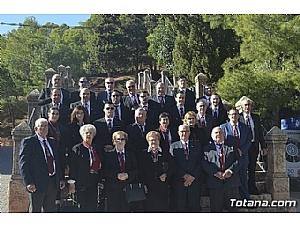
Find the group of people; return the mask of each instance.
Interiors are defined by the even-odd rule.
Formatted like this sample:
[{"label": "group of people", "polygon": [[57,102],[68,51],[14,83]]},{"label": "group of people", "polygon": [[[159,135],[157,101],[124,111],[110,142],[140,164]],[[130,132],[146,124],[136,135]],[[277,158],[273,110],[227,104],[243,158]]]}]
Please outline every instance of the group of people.
[{"label": "group of people", "polygon": [[[35,134],[22,140],[19,159],[20,169],[26,189],[30,195],[30,212],[60,212],[61,191],[67,184],[69,192],[76,194],[81,212],[99,212],[99,186],[103,191],[108,212],[197,212],[201,211],[200,200],[204,183],[209,190],[211,212],[221,212],[225,209],[233,212],[237,211],[235,207],[229,207],[230,198],[250,200],[250,194],[259,194],[255,184],[255,168],[259,147],[266,149],[259,116],[252,113],[253,101],[248,98],[241,100],[242,113],[234,108],[226,111],[219,95],[213,92],[211,83],[205,86],[204,96],[196,99],[194,92],[187,88],[186,78],[182,76],[177,80],[178,88],[173,89],[173,95],[167,95],[165,84],[157,83],[155,95],[150,96],[147,90],[137,92],[135,81],[129,79],[126,83],[127,95],[116,89],[114,78],[108,76],[105,80],[105,91],[100,91],[96,94],[89,89],[89,83],[86,77],[81,77],[78,82],[79,90],[72,92],[62,88],[60,74],[54,74],[51,81],[52,87],[42,89],[38,102],[41,107],[41,116],[36,120],[34,128]],[[126,203],[124,196],[125,185],[136,182],[143,183],[147,199],[139,202]]]}]

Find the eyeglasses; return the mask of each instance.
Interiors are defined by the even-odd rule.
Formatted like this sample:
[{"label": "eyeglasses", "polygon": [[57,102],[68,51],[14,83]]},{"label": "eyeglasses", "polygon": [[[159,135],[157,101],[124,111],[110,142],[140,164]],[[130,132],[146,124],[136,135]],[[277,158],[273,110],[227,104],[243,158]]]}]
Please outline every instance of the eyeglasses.
[{"label": "eyeglasses", "polygon": [[191,131],[178,131],[181,133],[186,132],[186,133]]},{"label": "eyeglasses", "polygon": [[107,82],[105,83],[107,84],[113,84],[114,82],[109,81]]},{"label": "eyeglasses", "polygon": [[112,97],[119,97],[121,95],[112,95]]},{"label": "eyeglasses", "polygon": [[125,138],[116,138],[117,141],[125,141]]},{"label": "eyeglasses", "polygon": [[104,108],[107,110],[114,110],[114,107],[106,107],[108,108]]},{"label": "eyeglasses", "polygon": [[205,105],[199,105],[199,107],[205,107]]},{"label": "eyeglasses", "polygon": [[144,98],[148,98],[148,96],[140,96],[138,97]]},{"label": "eyeglasses", "polygon": [[134,85],[130,85],[132,86],[128,86],[127,88],[134,88],[136,86]]},{"label": "eyeglasses", "polygon": [[79,81],[80,83],[87,84],[89,82],[87,81]]}]

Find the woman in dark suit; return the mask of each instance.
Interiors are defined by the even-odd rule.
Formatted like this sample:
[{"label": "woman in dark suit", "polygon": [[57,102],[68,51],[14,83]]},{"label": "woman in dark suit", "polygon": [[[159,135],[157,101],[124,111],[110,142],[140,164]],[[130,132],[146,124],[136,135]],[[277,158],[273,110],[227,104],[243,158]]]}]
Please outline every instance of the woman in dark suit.
[{"label": "woman in dark suit", "polygon": [[71,193],[76,193],[80,207],[81,212],[97,212],[98,187],[98,183],[100,183],[102,178],[101,175],[101,167],[103,158],[99,147],[92,142],[96,134],[96,130],[95,126],[90,124],[86,124],[81,127],[79,131],[83,141],[72,148],[72,152],[70,154],[70,170],[69,179],[75,181],[75,184],[70,184],[69,191]]},{"label": "woman in dark suit", "polygon": [[141,160],[138,164],[139,166],[139,177],[141,181],[145,186],[146,190],[146,198],[144,206],[146,212],[167,212],[169,209],[169,192],[168,187],[169,183],[169,179],[175,170],[173,158],[169,153],[162,152],[162,150],[159,146],[160,138],[159,132],[155,131],[151,131],[146,134],[146,139],[149,145],[148,149],[145,149],[142,151]]},{"label": "woman in dark suit", "polygon": [[203,148],[204,145],[208,144],[208,142],[206,138],[204,129],[199,127],[199,123],[198,122],[196,113],[193,111],[189,111],[184,115],[183,124],[184,125],[188,125],[190,128],[190,135],[189,139],[190,141],[199,142]]},{"label": "woman in dark suit", "polygon": [[135,154],[127,149],[125,145],[128,140],[128,135],[123,131],[117,131],[112,134],[112,139],[114,147],[113,150],[104,153],[104,163],[103,168],[105,183],[104,189],[107,200],[107,208],[108,212],[130,212],[130,203],[125,203],[124,193],[123,189],[127,184],[135,182],[137,177],[138,169]]},{"label": "woman in dark suit", "polygon": [[70,138],[69,145],[71,150],[73,146],[81,142],[82,142],[82,138],[79,132],[80,127],[83,125],[88,123],[88,115],[86,109],[82,106],[76,106],[72,112],[70,118],[70,122],[68,125],[69,132]]}]

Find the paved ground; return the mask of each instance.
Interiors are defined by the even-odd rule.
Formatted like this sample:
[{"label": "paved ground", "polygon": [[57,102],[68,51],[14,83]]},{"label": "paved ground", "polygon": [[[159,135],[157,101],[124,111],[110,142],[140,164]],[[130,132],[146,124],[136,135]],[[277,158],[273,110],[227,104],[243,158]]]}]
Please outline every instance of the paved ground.
[{"label": "paved ground", "polygon": [[[13,156],[12,155],[12,147],[10,147],[0,146],[0,212],[5,213],[9,212],[8,211],[8,200],[7,196],[9,183],[11,177],[12,171]],[[297,212],[300,212],[300,191],[298,192],[291,192],[291,200],[297,200]]]},{"label": "paved ground", "polygon": [[8,197],[7,199],[8,191],[8,187],[12,172],[12,166],[13,160],[12,151],[12,147],[10,147],[0,146],[0,212],[5,213],[9,212],[8,211]]}]

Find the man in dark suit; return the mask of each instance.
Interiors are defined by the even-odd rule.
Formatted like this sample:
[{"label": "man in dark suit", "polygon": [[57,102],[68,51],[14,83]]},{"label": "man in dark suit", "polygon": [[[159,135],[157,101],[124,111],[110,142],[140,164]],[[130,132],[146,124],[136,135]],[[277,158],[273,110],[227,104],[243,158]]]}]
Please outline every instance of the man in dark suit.
[{"label": "man in dark suit", "polygon": [[194,92],[187,88],[186,77],[184,76],[180,76],[177,82],[178,86],[178,88],[174,88],[174,89],[172,92],[174,97],[176,97],[176,94],[180,91],[182,91],[184,93],[185,97],[185,108],[189,110],[197,112],[196,111],[195,102],[196,100]]},{"label": "man in dark suit", "polygon": [[124,105],[121,101],[121,92],[115,89],[115,90],[112,91],[111,96],[111,100],[115,107],[115,117],[120,119],[120,120],[124,121],[125,126],[134,123],[134,110],[132,110],[125,106]]},{"label": "man in dark suit", "polygon": [[38,98],[38,105],[41,106],[46,104],[51,103],[50,92],[51,94],[51,88],[56,88],[60,89],[61,97],[60,103],[65,104],[63,105],[69,106],[70,102],[70,97],[69,91],[63,88],[61,88],[62,79],[60,75],[58,74],[53,74],[51,82],[52,86],[50,87],[43,88]]},{"label": "man in dark suit", "polygon": [[139,107],[135,111],[135,123],[126,126],[126,131],[128,135],[128,141],[127,146],[131,151],[135,152],[138,163],[140,159],[140,156],[139,156],[143,149],[145,149],[149,146],[146,140],[146,134],[150,131],[155,130],[155,126],[147,124],[146,123],[146,116],[147,114],[145,110]]},{"label": "man in dark suit", "polygon": [[208,107],[206,113],[213,116],[216,120],[216,125],[219,126],[222,124],[226,123],[228,119],[227,111],[225,110],[223,106],[220,105],[220,99],[218,94],[215,93],[211,95],[211,105],[209,109]]},{"label": "man in dark suit", "polygon": [[112,134],[116,131],[125,131],[125,125],[123,121],[115,117],[114,116],[114,112],[115,108],[113,103],[111,102],[106,102],[104,105],[104,110],[103,108],[104,113],[104,117],[101,118],[94,121],[93,125],[94,124],[96,128],[96,132],[97,132],[94,140],[96,144],[97,144],[105,151],[107,151],[113,149],[112,136]]},{"label": "man in dark suit", "polygon": [[131,109],[135,110],[139,105],[139,98],[137,93],[136,92],[136,85],[135,81],[131,80],[127,80],[129,81],[126,81],[126,87],[128,95],[122,96],[122,101],[124,105],[125,106],[126,106],[130,109]]},{"label": "man in dark suit", "polygon": [[[207,103],[207,107],[210,108],[211,104],[211,96],[213,92],[214,94],[213,90],[214,88],[211,83],[207,83],[204,87],[204,95],[197,99],[196,102],[197,104],[199,100],[204,99],[205,99]],[[219,102],[220,106],[224,107],[222,102],[221,97],[220,98],[219,96],[220,100]]]},{"label": "man in dark suit", "polygon": [[91,102],[90,97],[90,90],[87,88],[83,88],[80,92],[80,101],[75,102],[70,104],[70,107],[71,113],[76,106],[81,106],[85,107],[89,116],[89,123],[91,123],[97,119],[104,116],[104,114],[99,105],[95,103]]},{"label": "man in dark suit", "polygon": [[156,94],[151,96],[151,99],[156,102],[156,106],[159,114],[163,112],[168,112],[170,108],[175,106],[176,104],[174,97],[169,95],[166,95],[165,92],[166,91],[165,84],[161,82],[159,82],[156,86]]},{"label": "man in dark suit", "polygon": [[263,151],[264,155],[268,154],[267,153],[267,149],[263,134],[263,132],[261,126],[260,117],[256,114],[252,113],[253,105],[254,105],[252,100],[248,98],[245,98],[245,99],[241,101],[242,112],[240,117],[240,121],[248,126],[251,140],[251,145],[248,151],[249,162],[248,167],[248,185],[249,193],[252,194],[259,194],[258,190],[255,184],[255,175],[256,163],[259,151],[259,145]]},{"label": "man in dark suit", "polygon": [[226,207],[229,212],[233,212],[237,210],[236,208],[230,206],[230,199],[239,199],[239,191],[240,181],[238,173],[241,165],[239,161],[239,155],[236,147],[224,144],[224,133],[222,129],[218,126],[214,128],[213,127],[211,135],[213,141],[208,145],[204,147],[204,157],[202,162],[202,166],[207,175],[207,188],[209,188],[210,193],[210,202],[211,212],[223,212],[223,208]]},{"label": "man in dark suit", "polygon": [[61,94],[59,89],[57,88],[53,88],[51,91],[50,97],[51,99],[51,103],[41,106],[41,112],[40,117],[47,119],[48,119],[48,112],[52,107],[56,107],[59,111],[60,116],[58,121],[63,125],[67,126],[66,125],[70,122],[70,111],[69,107],[65,105],[60,103],[61,98]]},{"label": "man in dark suit", "polygon": [[[104,82],[105,90],[103,91],[99,91],[97,95],[97,104],[101,106],[100,107],[102,110],[104,105],[107,101],[111,101],[111,94],[115,88],[115,83],[114,78],[110,77],[107,77]],[[120,91],[121,95],[124,95],[121,93]]]},{"label": "man in dark suit", "polygon": [[199,212],[200,206],[200,194],[202,170],[201,164],[202,158],[202,149],[199,142],[189,141],[190,131],[190,127],[187,125],[180,125],[178,128],[178,133],[181,141],[177,141],[171,144],[170,149],[170,154],[174,157],[176,165],[176,170],[174,174],[174,178],[173,182],[175,191],[176,205],[176,212]]},{"label": "man in dark suit", "polygon": [[171,120],[170,118],[170,123],[173,127],[178,128],[179,125],[183,123],[183,120],[185,113],[189,111],[185,106],[185,96],[183,92],[181,91],[180,91],[176,94],[175,98],[176,104],[175,106],[170,108],[168,112],[170,114]]},{"label": "man in dark suit", "polygon": [[34,135],[23,139],[21,143],[19,161],[20,173],[23,179],[26,189],[30,194],[30,205],[29,212],[42,212],[42,207],[45,212],[55,212],[55,203],[57,192],[65,187],[64,176],[61,170],[57,145],[53,139],[47,138],[48,130],[48,124],[47,120],[43,118],[36,119],[34,130],[36,135]]},{"label": "man in dark suit", "polygon": [[220,126],[225,134],[225,142],[230,146],[235,146],[238,151],[240,156],[241,166],[239,173],[241,183],[240,190],[240,195],[242,199],[250,200],[250,197],[248,187],[247,175],[248,161],[248,151],[251,145],[250,133],[247,126],[243,123],[239,122],[240,116],[237,109],[233,108],[228,111],[229,120],[230,121]]},{"label": "man in dark suit", "polygon": [[139,99],[140,103],[139,107],[143,108],[147,113],[146,122],[148,124],[153,125],[156,127],[158,127],[158,111],[155,104],[153,104],[154,102],[153,100],[149,100],[149,93],[145,90],[139,94]]},{"label": "man in dark suit", "polygon": [[[74,103],[75,102],[80,101],[80,94],[79,96],[81,89],[85,88],[89,88],[90,86],[89,87],[89,82],[86,77],[81,77],[78,82],[79,89],[70,93],[70,103]],[[90,91],[90,98],[91,102],[92,102],[96,103],[96,99],[95,94],[94,92]]]},{"label": "man in dark suit", "polygon": [[206,141],[204,145],[207,145],[211,140],[211,132],[214,126],[215,128],[216,124],[216,119],[212,116],[208,114],[206,114],[207,107],[207,103],[205,99],[201,99],[197,102],[196,106],[197,112],[197,118],[199,125],[199,127],[203,128],[205,133],[205,139],[202,141]]}]

